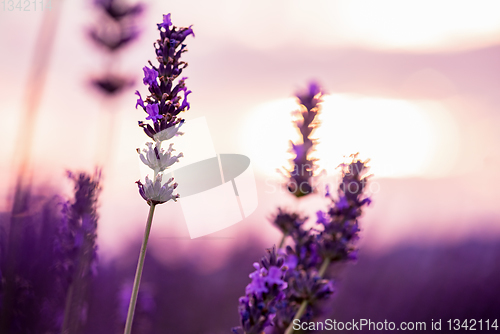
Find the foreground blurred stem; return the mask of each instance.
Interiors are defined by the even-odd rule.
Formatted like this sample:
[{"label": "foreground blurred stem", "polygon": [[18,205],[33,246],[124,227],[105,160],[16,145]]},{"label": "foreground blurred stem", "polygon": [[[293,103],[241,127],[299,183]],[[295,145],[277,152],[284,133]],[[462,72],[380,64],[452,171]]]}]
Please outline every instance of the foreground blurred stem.
[{"label": "foreground blurred stem", "polygon": [[283,248],[285,241],[288,235],[289,234],[285,233],[282,238],[279,244],[279,248],[278,246],[279,249]]},{"label": "foreground blurred stem", "polygon": [[78,253],[77,259],[79,259],[74,276],[67,292],[63,323],[62,328],[62,334],[78,333],[81,326],[81,313],[85,303],[86,295],[88,288],[89,278],[86,274],[90,269],[93,254],[94,242],[86,233],[84,237],[84,242]]},{"label": "foreground blurred stem", "polygon": [[[308,302],[307,300],[304,300],[301,305],[294,318],[286,330],[284,334],[290,334],[294,333],[293,324],[296,319],[300,319],[304,314],[307,308]],[[331,262],[330,258],[326,258],[323,262],[318,273],[319,277],[322,278]]]},{"label": "foreground blurred stem", "polygon": [[124,333],[125,334],[130,334],[132,329],[132,325],[135,311],[139,288],[143,270],[148,241],[150,233],[153,217],[154,212],[156,204],[151,203],[145,231],[142,245],[138,262],[134,281],[133,288],[128,311]]},{"label": "foreground blurred stem", "polygon": [[10,227],[6,252],[7,252],[5,267],[2,267],[2,293],[2,308],[0,312],[0,333],[7,333],[11,330],[14,306],[16,299],[16,275],[19,269],[19,257],[21,241],[25,221],[29,216],[32,175],[30,167],[31,154],[40,102],[43,95],[47,74],[50,68],[53,45],[58,32],[57,28],[61,16],[63,0],[54,0],[52,10],[45,11],[41,25],[37,30],[34,51],[28,72],[29,77],[24,93],[23,106],[17,136],[15,154],[13,158],[13,169],[18,173],[12,177],[15,181],[13,202],[10,221]]}]

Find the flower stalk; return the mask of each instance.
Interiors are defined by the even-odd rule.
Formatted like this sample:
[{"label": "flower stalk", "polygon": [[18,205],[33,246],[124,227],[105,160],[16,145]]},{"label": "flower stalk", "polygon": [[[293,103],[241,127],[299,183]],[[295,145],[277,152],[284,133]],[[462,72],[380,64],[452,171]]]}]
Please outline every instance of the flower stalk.
[{"label": "flower stalk", "polygon": [[132,293],[128,310],[125,328],[124,334],[130,334],[132,329],[132,324],[136,306],[140,283],[142,275],[147,247],[148,242],[151,229],[154,212],[156,205],[157,204],[151,203],[145,230],[144,237],[141,248],[138,262],[134,281]]},{"label": "flower stalk", "polygon": [[[308,300],[304,300],[301,304],[294,318],[291,323],[286,330],[284,334],[290,334],[294,333],[293,324],[296,319],[301,319],[304,314],[307,308],[308,304]],[[326,258],[323,262],[319,271],[318,275],[321,279],[325,273],[331,262],[329,258]]]},{"label": "flower stalk", "polygon": [[187,101],[187,95],[191,93],[185,86],[186,77],[176,80],[186,66],[186,62],[180,60],[182,54],[187,51],[184,41],[187,36],[194,35],[191,27],[177,29],[172,23],[169,15],[163,15],[163,22],[157,25],[161,37],[155,44],[155,50],[159,64],[155,66],[149,61],[150,67],[143,67],[144,75],[143,82],[148,88],[150,94],[144,100],[139,91],[135,93],[138,97],[135,108],[141,107],[146,114],[145,120],[152,122],[152,125],[140,120],[139,125],[154,142],[146,143],[147,148],[142,150],[136,149],[141,161],[152,170],[153,178],[145,177],[145,183],[137,181],[139,193],[150,207],[145,231],[138,262],[124,330],[125,334],[131,333],[149,237],[156,205],[172,200],[176,201],[179,195],[173,193],[177,186],[172,177],[165,182],[162,181],[164,172],[181,158],[184,154],[173,155],[173,144],[166,150],[161,148],[162,142],[183,134],[178,130],[185,121],[177,115],[189,109],[190,105]]}]

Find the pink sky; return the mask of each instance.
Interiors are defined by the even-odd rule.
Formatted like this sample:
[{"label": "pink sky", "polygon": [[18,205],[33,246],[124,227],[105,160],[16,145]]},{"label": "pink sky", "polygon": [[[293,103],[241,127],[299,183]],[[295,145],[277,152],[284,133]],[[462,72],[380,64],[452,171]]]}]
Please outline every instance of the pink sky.
[{"label": "pink sky", "polygon": [[[410,1],[403,7],[396,1],[382,1],[368,7],[357,1],[225,1],[186,1],[168,4],[148,1],[149,9],[142,19],[143,33],[141,39],[120,56],[119,68],[140,78],[142,68],[153,55],[152,43],[156,38],[155,24],[161,20],[161,14],[171,12],[174,24],[181,26],[194,24],[196,38],[188,40],[187,74],[192,108],[186,115],[187,120],[205,115],[217,153],[246,153],[254,162],[259,192],[260,207],[249,219],[215,235],[238,238],[264,229],[270,243],[279,236],[265,220],[279,203],[292,203],[286,195],[266,194],[265,179],[274,177],[261,171],[266,168],[246,139],[252,135],[268,141],[275,140],[271,132],[254,125],[267,122],[258,111],[263,104],[288,98],[311,79],[317,79],[329,93],[388,100],[403,100],[411,103],[432,102],[442,107],[455,130],[452,142],[447,141],[447,125],[435,119],[432,125],[439,150],[427,164],[426,172],[408,177],[373,178],[381,186],[365,216],[363,238],[367,245],[380,249],[404,242],[430,243],[474,237],[494,237],[500,232],[498,193],[500,157],[499,113],[500,95],[500,27],[498,1],[481,2],[481,6],[470,3]],[[91,170],[95,160],[99,123],[106,121],[99,108],[99,98],[85,86],[86,77],[102,69],[100,54],[84,37],[84,28],[92,23],[92,11],[87,2],[78,1],[61,3],[53,0],[51,6],[62,6],[62,17],[57,35],[35,135],[34,160],[36,178],[69,188],[62,174],[66,168]],[[136,148],[147,140],[136,124],[141,115],[135,109],[134,89],[145,90],[139,82],[114,105],[115,121],[114,155],[106,169],[107,176],[102,197],[100,242],[103,249],[110,249],[141,233],[147,208],[138,195],[134,183],[140,176]],[[2,210],[10,207],[5,195],[12,185],[11,163],[22,104],[34,42],[41,20],[42,12],[10,12],[0,10],[0,71],[1,153]],[[162,236],[188,236],[180,209],[171,203],[159,209],[155,221],[159,244]],[[318,198],[298,205],[311,213],[323,206],[323,202]],[[230,242],[215,239],[207,242],[207,248],[224,250]],[[173,241],[179,251],[189,250],[189,239]],[[447,163],[447,170],[434,175],[428,171]],[[344,125],[356,132],[356,122]],[[291,120],[284,118],[283,125],[292,127]],[[411,129],[412,124],[393,124]],[[287,165],[285,160],[271,169]],[[407,138],[393,138],[396,143]],[[378,140],[376,134],[367,140]],[[441,158],[453,150],[449,158]]]}]

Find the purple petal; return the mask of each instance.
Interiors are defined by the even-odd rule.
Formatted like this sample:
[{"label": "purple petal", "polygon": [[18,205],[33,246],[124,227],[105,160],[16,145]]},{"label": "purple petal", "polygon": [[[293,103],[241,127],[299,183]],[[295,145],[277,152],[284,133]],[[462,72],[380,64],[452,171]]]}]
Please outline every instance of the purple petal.
[{"label": "purple petal", "polygon": [[137,108],[139,105],[143,107],[144,108],[145,108],[143,100],[139,92],[139,91],[136,90],[135,94],[139,97],[137,100],[137,102],[135,107],[137,110]]}]

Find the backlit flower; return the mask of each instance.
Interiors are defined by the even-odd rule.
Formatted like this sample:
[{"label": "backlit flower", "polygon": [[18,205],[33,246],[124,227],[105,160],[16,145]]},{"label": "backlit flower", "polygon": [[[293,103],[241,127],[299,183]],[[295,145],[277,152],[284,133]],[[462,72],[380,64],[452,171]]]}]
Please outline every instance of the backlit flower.
[{"label": "backlit flower", "polygon": [[140,195],[149,203],[156,204],[154,205],[164,203],[170,200],[176,201],[179,196],[178,194],[173,194],[173,192],[177,186],[177,183],[173,183],[173,178],[170,178],[166,183],[162,185],[162,174],[158,174],[156,177],[154,182],[150,180],[147,175],[145,179],[145,184],[142,184],[141,181],[136,181],[138,186]]},{"label": "backlit flower", "polygon": [[158,106],[157,104],[153,104],[151,105],[147,105],[146,108],[146,112],[148,113],[148,117],[147,115],[146,120],[153,120],[153,122],[155,122],[159,119],[161,119],[164,117],[161,115],[159,115],[159,111]]},{"label": "backlit flower", "polygon": [[176,162],[178,162],[179,158],[183,156],[182,152],[177,155],[172,155],[172,152],[176,150],[173,149],[173,144],[170,145],[166,152],[162,147],[159,151],[157,146],[150,142],[146,143],[147,149],[143,149],[143,153],[140,153],[139,148],[138,151],[141,161],[150,168],[154,170],[156,174],[163,171],[172,165]]}]

